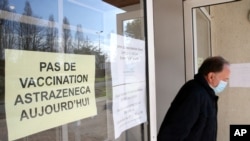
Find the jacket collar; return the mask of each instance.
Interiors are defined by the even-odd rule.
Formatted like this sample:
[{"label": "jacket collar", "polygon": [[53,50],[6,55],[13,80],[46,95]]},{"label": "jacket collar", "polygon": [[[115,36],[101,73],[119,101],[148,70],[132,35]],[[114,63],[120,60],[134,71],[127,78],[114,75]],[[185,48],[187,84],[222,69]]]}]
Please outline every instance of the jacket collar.
[{"label": "jacket collar", "polygon": [[214,91],[209,85],[207,81],[204,76],[198,73],[198,75],[197,73],[194,77],[194,80],[199,82],[207,91],[208,93],[216,99],[218,99],[218,97],[215,93]]}]

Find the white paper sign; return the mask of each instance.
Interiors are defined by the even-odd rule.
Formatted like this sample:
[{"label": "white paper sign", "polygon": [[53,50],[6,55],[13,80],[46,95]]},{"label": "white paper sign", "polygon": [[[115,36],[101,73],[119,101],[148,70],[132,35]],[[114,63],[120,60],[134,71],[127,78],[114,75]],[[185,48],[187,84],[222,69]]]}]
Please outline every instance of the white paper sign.
[{"label": "white paper sign", "polygon": [[250,63],[244,63],[242,64],[232,64],[230,65],[231,71],[230,79],[229,84],[230,87],[250,87]]},{"label": "white paper sign", "polygon": [[146,116],[145,89],[145,84],[143,81],[142,83],[138,83],[123,85],[115,87],[113,87],[113,114],[115,133],[115,138],[118,138],[122,132],[130,128],[140,124],[146,122],[147,118]]},{"label": "white paper sign", "polygon": [[8,140],[15,140],[46,130],[85,118],[91,117],[97,114],[94,84],[95,80],[95,56],[91,55],[81,55],[57,53],[40,52],[9,49],[5,49],[5,102],[6,118],[8,130]]},{"label": "white paper sign", "polygon": [[146,106],[146,101],[145,94],[146,96],[145,69],[146,71],[145,64],[145,42],[141,40],[133,39],[128,37],[124,37],[119,35],[111,34],[111,45],[112,49],[111,56],[114,58],[111,58],[112,83],[113,91],[113,114],[115,133],[115,138],[118,138],[122,132],[130,128],[138,125],[147,121]]}]

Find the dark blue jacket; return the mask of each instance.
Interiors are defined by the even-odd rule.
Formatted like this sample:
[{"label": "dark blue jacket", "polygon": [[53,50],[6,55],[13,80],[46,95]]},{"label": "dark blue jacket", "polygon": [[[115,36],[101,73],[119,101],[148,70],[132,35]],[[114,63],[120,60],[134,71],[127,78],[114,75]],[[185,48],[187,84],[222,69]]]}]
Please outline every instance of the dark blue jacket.
[{"label": "dark blue jacket", "polygon": [[158,141],[216,141],[217,131],[217,104],[218,98],[205,79],[203,75],[197,74],[193,79],[184,84],[176,96],[171,105],[164,119],[159,131],[158,136]]}]

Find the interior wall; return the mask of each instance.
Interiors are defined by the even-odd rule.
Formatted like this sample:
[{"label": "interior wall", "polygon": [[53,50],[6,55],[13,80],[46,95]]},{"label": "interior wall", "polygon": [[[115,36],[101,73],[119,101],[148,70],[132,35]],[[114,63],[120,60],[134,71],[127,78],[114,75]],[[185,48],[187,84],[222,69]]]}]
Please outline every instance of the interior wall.
[{"label": "interior wall", "polygon": [[157,117],[157,126],[159,131],[160,126],[165,115],[172,101],[180,87],[184,84],[185,80],[184,54],[184,46],[183,17],[182,0],[153,0],[154,16],[154,21],[155,57],[156,84],[156,95]]},{"label": "interior wall", "polygon": [[[214,6],[211,7],[211,13],[212,19],[211,23],[212,35],[212,41],[213,55],[221,55],[227,59],[233,64],[244,63],[250,63],[250,57],[249,53],[250,49],[250,23],[248,20],[248,13],[250,9],[250,0],[242,0],[242,1]],[[250,114],[249,110],[250,102],[250,88],[242,88],[228,87],[220,96],[219,102],[218,123],[218,141],[229,141],[229,124],[250,124]]]}]

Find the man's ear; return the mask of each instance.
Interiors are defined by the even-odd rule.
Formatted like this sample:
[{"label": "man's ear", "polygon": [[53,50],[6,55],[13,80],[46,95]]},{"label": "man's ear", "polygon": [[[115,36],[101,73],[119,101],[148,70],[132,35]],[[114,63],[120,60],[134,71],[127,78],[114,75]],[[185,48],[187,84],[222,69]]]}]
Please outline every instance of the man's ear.
[{"label": "man's ear", "polygon": [[207,75],[207,79],[208,83],[212,84],[210,83],[212,83],[215,76],[213,72],[209,72]]}]

